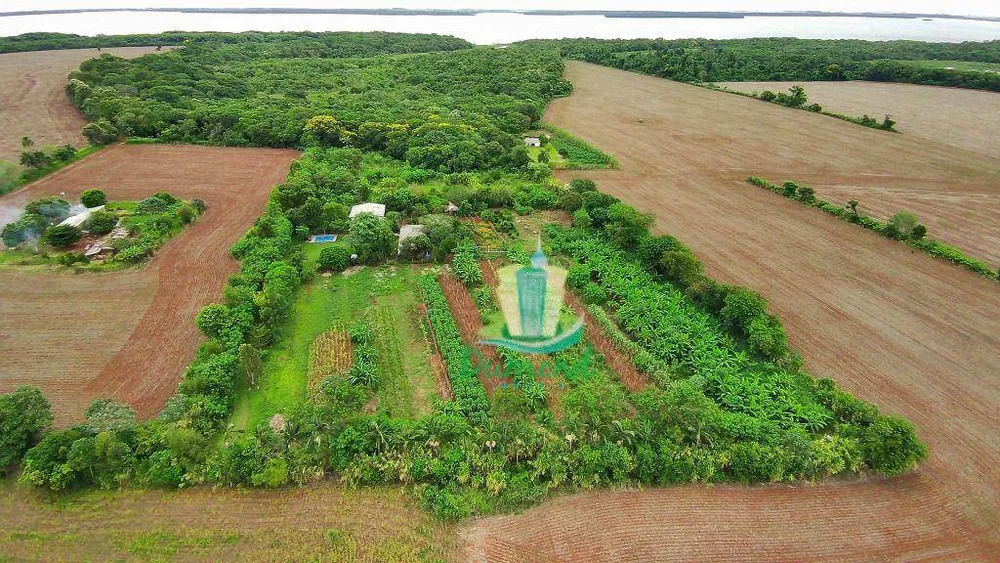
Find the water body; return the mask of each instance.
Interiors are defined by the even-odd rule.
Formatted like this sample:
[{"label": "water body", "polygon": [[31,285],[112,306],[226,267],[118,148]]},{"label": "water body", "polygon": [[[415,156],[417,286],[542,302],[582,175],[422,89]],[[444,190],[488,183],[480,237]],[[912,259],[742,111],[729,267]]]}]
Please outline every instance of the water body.
[{"label": "water body", "polygon": [[497,44],[536,38],[588,37],[597,38],[713,38],[782,37],[882,40],[903,39],[938,42],[982,41],[1000,39],[1000,22],[969,20],[934,19],[900,19],[849,17],[747,17],[742,19],[646,18],[606,18],[602,16],[555,16],[489,13],[469,16],[302,14],[211,14],[172,12],[145,13],[139,12],[109,12],[103,13],[46,14],[0,17],[0,37],[38,31],[72,33],[83,35],[149,33],[172,31],[382,31],[443,34],[457,36],[477,44]]}]

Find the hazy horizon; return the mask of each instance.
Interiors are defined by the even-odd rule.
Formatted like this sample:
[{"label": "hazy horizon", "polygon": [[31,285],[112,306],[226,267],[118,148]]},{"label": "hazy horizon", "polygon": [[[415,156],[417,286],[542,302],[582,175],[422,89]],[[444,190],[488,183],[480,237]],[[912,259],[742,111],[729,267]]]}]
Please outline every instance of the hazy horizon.
[{"label": "hazy horizon", "polygon": [[3,2],[0,11],[33,11],[67,9],[176,7],[227,8],[276,8],[389,8],[474,9],[633,10],[698,11],[785,11],[792,12],[805,11],[869,13],[925,13],[988,17],[1000,17],[1000,3],[974,0],[962,0],[945,4],[937,0],[915,0],[904,2],[896,0],[815,0],[807,5],[787,0],[761,0],[750,6],[734,0],[702,0],[698,2],[667,2],[651,0],[622,0],[611,2],[604,0],[502,0],[469,1],[439,0],[153,0],[33,0],[29,2]]}]

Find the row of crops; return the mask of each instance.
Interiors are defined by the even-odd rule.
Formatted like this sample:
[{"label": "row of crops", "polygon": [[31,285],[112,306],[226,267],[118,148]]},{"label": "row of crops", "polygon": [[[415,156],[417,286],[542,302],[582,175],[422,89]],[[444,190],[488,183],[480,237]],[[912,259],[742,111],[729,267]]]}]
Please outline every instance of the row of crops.
[{"label": "row of crops", "polygon": [[484,388],[477,375],[469,349],[464,344],[441,287],[432,274],[426,274],[420,280],[420,288],[434,334],[443,358],[450,383],[456,401],[464,411],[471,414],[489,410],[489,401]]}]

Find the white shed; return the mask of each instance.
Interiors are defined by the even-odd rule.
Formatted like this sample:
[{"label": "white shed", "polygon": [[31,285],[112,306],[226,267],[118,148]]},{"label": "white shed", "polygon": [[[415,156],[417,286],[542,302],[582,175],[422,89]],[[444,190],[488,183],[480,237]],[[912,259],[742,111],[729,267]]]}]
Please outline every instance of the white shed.
[{"label": "white shed", "polygon": [[384,204],[372,203],[361,203],[363,204],[354,205],[349,212],[349,218],[353,218],[359,214],[364,213],[370,213],[378,217],[384,217],[386,212]]},{"label": "white shed", "polygon": [[524,145],[532,147],[540,147],[541,143],[540,138],[536,137],[524,137]]},{"label": "white shed", "polygon": [[69,217],[61,222],[58,226],[71,226],[79,228],[89,217],[92,212],[104,210],[104,204],[96,207],[87,209],[83,212]]},{"label": "white shed", "polygon": [[353,219],[362,213],[370,213],[377,217],[385,217],[385,206],[380,203],[360,203],[351,208],[351,213],[347,216]]}]

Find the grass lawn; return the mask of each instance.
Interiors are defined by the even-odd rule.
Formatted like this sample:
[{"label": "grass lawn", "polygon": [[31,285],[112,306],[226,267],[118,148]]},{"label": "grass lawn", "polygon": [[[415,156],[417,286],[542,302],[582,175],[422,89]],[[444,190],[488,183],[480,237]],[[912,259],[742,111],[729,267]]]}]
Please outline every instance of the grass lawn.
[{"label": "grass lawn", "polygon": [[549,159],[548,164],[554,168],[561,168],[566,164],[566,159],[562,157],[553,145],[550,143],[540,147],[527,147],[528,154],[533,161],[538,162],[539,157],[543,152],[546,153]]},{"label": "grass lawn", "polygon": [[[380,373],[382,380],[378,394],[379,407],[400,416],[417,416],[428,411],[436,388],[428,357],[428,350],[417,317],[416,280],[421,270],[403,264],[363,268],[348,275],[317,276],[303,286],[296,299],[290,319],[278,332],[263,365],[263,376],[257,389],[243,389],[237,396],[232,422],[237,429],[252,428],[279,412],[285,412],[306,399],[310,347],[316,337],[335,326],[350,328],[356,321],[375,307],[384,307],[391,311],[391,320],[385,331],[392,334],[398,344],[394,353],[402,364],[402,373],[390,374]],[[321,249],[334,243],[304,245],[304,268],[313,269]]]}]

